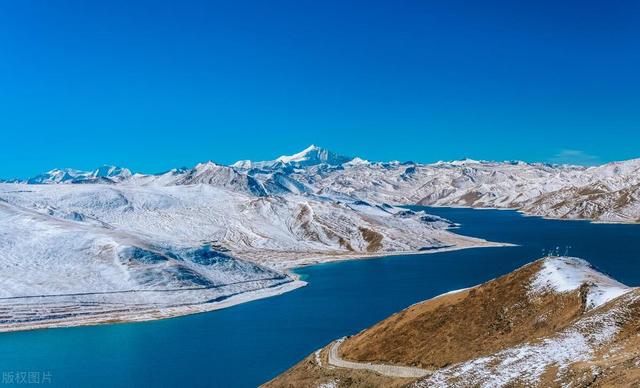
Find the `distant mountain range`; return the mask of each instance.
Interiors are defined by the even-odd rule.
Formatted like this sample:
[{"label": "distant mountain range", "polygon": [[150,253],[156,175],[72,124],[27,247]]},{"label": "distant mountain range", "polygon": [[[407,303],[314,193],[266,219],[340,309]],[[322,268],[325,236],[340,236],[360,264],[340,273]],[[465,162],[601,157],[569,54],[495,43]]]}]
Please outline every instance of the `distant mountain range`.
[{"label": "distant mountain range", "polygon": [[347,157],[313,145],[291,156],[282,156],[270,161],[241,160],[229,166],[208,162],[190,168],[174,169],[161,174],[133,174],[126,168],[104,166],[93,171],[82,171],[70,169],[56,170],[19,182],[30,184],[74,184],[89,183],[151,185],[169,186],[174,185],[206,184],[233,189],[258,196],[310,193],[332,196],[348,196],[359,200],[399,204],[418,204],[440,206],[454,206],[512,208],[531,214],[557,218],[586,219],[611,222],[638,222],[640,218],[640,159],[605,164],[601,166],[589,167],[515,161],[497,162],[466,159],[457,161],[422,164],[410,162],[371,162],[355,157]]},{"label": "distant mountain range", "polygon": [[[637,222],[640,218],[640,160],[611,163],[596,167],[585,167],[536,163],[463,160],[425,164],[410,162],[371,162],[355,157],[346,157],[313,145],[298,153],[262,162],[241,161],[228,166],[207,162],[158,174],[133,173],[125,168],[105,166],[92,171],[56,170],[20,182],[0,183],[0,278],[4,279],[0,294],[0,308],[7,313],[0,320],[0,331],[33,327],[80,324],[110,320],[136,320],[208,310],[292,289],[303,284],[286,270],[295,265],[365,256],[434,251],[497,244],[452,233],[450,221],[419,211],[413,211],[396,205],[419,205],[515,208],[527,213],[562,218],[580,218],[618,222]],[[46,308],[31,296],[48,297]]]}]

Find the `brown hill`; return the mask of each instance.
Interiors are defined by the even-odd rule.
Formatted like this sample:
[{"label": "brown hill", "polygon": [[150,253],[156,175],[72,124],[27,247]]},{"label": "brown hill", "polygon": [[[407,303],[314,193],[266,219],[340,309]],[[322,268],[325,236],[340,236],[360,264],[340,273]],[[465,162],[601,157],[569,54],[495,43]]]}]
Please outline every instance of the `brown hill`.
[{"label": "brown hill", "polygon": [[640,291],[626,287],[596,270],[583,260],[564,257],[548,257],[525,266],[507,275],[470,289],[449,293],[415,305],[386,319],[339,344],[341,359],[359,363],[368,368],[367,363],[419,367],[431,372],[425,378],[411,379],[384,376],[374,371],[335,367],[327,357],[329,347],[308,358],[271,382],[267,386],[318,386],[325,383],[337,386],[399,386],[413,384],[417,386],[559,386],[565,383],[627,386],[640,378]]}]

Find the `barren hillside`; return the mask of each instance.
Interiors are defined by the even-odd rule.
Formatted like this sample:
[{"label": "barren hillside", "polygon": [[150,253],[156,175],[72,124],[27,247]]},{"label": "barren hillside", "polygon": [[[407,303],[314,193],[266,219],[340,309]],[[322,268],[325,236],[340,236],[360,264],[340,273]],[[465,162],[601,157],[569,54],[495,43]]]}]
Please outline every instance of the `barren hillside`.
[{"label": "barren hillside", "polygon": [[412,306],[345,340],[339,348],[341,358],[365,365],[384,365],[411,366],[424,369],[426,377],[410,379],[387,376],[372,371],[340,368],[323,359],[332,345],[318,352],[318,356],[304,360],[266,386],[320,386],[326,382],[339,386],[364,386],[413,385],[421,387],[446,386],[464,387],[485,386],[560,386],[564,384],[606,386],[613,384],[626,386],[636,381],[640,372],[640,351],[637,346],[640,333],[640,291],[623,285],[596,270],[583,260],[566,257],[548,257],[525,266],[509,274],[475,287],[446,294]]}]

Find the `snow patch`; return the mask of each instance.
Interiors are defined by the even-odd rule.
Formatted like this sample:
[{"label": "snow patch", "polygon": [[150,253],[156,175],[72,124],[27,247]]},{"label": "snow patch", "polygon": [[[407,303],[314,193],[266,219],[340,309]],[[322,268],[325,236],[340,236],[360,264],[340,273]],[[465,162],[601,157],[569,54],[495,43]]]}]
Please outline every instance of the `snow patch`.
[{"label": "snow patch", "polygon": [[586,261],[578,258],[570,257],[548,257],[544,259],[542,268],[536,276],[532,283],[530,292],[533,294],[539,294],[551,290],[558,293],[562,293],[574,291],[580,288],[584,283],[590,287],[587,296],[587,308],[592,309],[608,302],[631,290],[631,288],[617,281],[598,271],[590,264]]},{"label": "snow patch", "polygon": [[[479,358],[458,364],[439,370],[427,378],[416,383],[415,387],[455,387],[459,386],[500,387],[523,384],[527,386],[536,384],[547,369],[554,364],[559,368],[558,375],[566,372],[572,363],[590,360],[598,349],[612,340],[619,330],[617,322],[626,319],[627,310],[623,307],[617,307],[580,319],[576,324],[554,336],[541,341],[528,343],[501,351],[493,355]],[[635,297],[631,297],[619,306],[625,306],[633,302]]]},{"label": "snow patch", "polygon": [[317,388],[337,388],[338,386],[339,380],[334,380],[336,379],[329,381],[318,385]]}]

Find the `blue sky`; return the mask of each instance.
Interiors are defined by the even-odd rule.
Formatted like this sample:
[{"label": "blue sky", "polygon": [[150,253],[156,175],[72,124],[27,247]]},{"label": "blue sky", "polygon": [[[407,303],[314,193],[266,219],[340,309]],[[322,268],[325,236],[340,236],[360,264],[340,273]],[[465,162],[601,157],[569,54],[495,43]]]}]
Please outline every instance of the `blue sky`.
[{"label": "blue sky", "polygon": [[640,156],[640,2],[636,1],[313,1],[91,1],[23,0],[0,2],[0,128],[3,146],[0,155],[0,177],[24,177],[56,167],[93,168],[102,164],[118,164],[141,172],[155,172],[208,160],[229,164],[238,159],[271,159],[283,153],[294,153],[312,143],[343,153],[375,160],[410,160],[427,162],[459,158],[596,163]]}]

